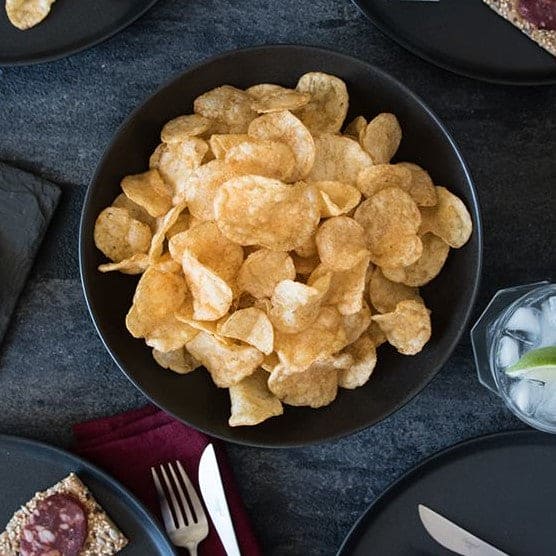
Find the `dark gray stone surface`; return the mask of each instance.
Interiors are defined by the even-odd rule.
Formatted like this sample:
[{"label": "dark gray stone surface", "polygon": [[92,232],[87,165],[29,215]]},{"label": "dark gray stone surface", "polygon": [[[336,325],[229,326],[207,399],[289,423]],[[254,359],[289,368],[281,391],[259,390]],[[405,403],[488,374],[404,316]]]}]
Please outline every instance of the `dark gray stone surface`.
[{"label": "dark gray stone surface", "polygon": [[[485,233],[485,259],[483,283],[476,314],[499,287],[555,276],[555,191],[556,87],[517,88],[479,83],[438,69],[409,54],[374,29],[348,0],[281,1],[215,0],[162,0],[129,29],[98,47],[65,60],[36,67],[6,68],[0,71],[0,158],[60,183],[64,193],[0,353],[0,431],[44,439],[58,445],[69,445],[72,422],[140,406],[145,400],[121,374],[105,352],[88,317],[78,281],[77,234],[81,201],[96,163],[117,126],[136,105],[172,75],[207,56],[238,47],[277,42],[317,44],[351,54],[383,67],[423,97],[452,131],[474,175],[483,210]],[[477,384],[467,336],[437,378],[409,405],[375,428],[333,443],[302,449],[274,451],[229,446],[231,459],[256,528],[268,554],[333,554],[357,517],[389,483],[422,458],[458,441],[484,433],[521,427],[496,398]]]}]

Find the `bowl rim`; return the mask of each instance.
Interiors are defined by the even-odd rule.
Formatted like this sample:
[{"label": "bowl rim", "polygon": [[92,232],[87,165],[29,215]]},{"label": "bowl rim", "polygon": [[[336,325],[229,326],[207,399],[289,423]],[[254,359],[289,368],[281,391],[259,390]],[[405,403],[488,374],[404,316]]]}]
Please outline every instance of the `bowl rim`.
[{"label": "bowl rim", "polygon": [[[458,146],[445,125],[420,97],[395,77],[371,63],[330,49],[309,45],[280,43],[278,44],[260,45],[226,51],[203,59],[174,74],[137,105],[116,129],[97,164],[84,198],[80,218],[78,240],[78,252],[80,279],[87,308],[95,329],[105,348],[120,370],[135,387],[152,403],[177,420],[205,434],[235,444],[260,448],[289,448],[316,445],[353,435],[378,424],[402,408],[420,393],[437,376],[452,354],[467,328],[478,293],[481,279],[483,260],[483,239],[481,209],[477,192],[469,168],[465,162]],[[108,344],[101,331],[96,314],[90,302],[89,279],[84,271],[85,261],[84,239],[87,232],[85,228],[85,220],[88,207],[91,202],[93,188],[105,163],[117,140],[146,105],[162,92],[186,75],[214,62],[242,53],[261,52],[269,52],[292,49],[310,51],[323,55],[330,55],[344,60],[348,63],[362,64],[368,67],[381,78],[392,83],[396,86],[427,114],[443,134],[452,149],[463,172],[469,189],[470,199],[470,210],[474,224],[473,232],[477,242],[476,271],[472,277],[473,283],[471,294],[458,331],[437,363],[423,380],[418,388],[408,394],[373,423],[361,424],[350,430],[336,432],[307,440],[291,440],[272,442],[233,438],[213,431],[203,426],[194,425],[176,414],[160,406],[138,383],[121,362]]]}]

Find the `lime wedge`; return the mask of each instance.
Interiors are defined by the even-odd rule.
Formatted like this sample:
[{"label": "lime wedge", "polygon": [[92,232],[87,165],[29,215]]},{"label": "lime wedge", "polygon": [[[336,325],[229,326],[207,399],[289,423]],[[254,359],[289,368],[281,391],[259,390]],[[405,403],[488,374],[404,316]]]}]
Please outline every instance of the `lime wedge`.
[{"label": "lime wedge", "polygon": [[531,350],[526,353],[513,365],[506,369],[506,373],[509,377],[516,378],[524,378],[538,380],[544,382],[556,381],[556,346],[549,346]]}]

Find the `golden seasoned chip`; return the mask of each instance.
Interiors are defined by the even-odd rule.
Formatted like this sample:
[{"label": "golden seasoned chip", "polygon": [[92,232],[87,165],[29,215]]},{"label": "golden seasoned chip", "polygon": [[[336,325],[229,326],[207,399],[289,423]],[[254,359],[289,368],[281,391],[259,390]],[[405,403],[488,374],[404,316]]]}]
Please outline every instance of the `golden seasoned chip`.
[{"label": "golden seasoned chip", "polygon": [[225,161],[232,171],[238,174],[248,174],[259,175],[284,181],[290,181],[295,174],[296,166],[296,162],[293,153],[288,145],[277,141],[259,141],[249,140],[233,147],[226,153]]},{"label": "golden seasoned chip", "polygon": [[166,238],[169,240],[174,236],[189,229],[190,229],[193,218],[190,214],[186,212],[182,212],[178,217],[175,222],[166,232]]},{"label": "golden seasoned chip", "polygon": [[153,235],[149,251],[149,257],[151,261],[157,260],[162,254],[167,232],[177,221],[180,215],[185,209],[185,202],[181,202],[175,206],[163,217],[158,220],[155,234]]},{"label": "golden seasoned chip", "polygon": [[307,328],[295,334],[287,334],[275,329],[275,339],[274,348],[282,364],[287,368],[288,372],[298,372],[306,369],[318,359],[326,358],[339,351],[346,343],[346,336],[341,315],[334,307],[324,306],[320,310],[316,320]]},{"label": "golden seasoned chip", "polygon": [[135,275],[143,272],[149,267],[149,258],[147,254],[143,253],[138,253],[127,259],[125,259],[115,263],[99,264],[98,270],[103,273],[107,272],[118,271],[125,274]]},{"label": "golden seasoned chip", "polygon": [[437,202],[437,194],[432,180],[428,172],[416,164],[408,162],[401,162],[395,165],[408,169],[411,173],[412,177],[410,186],[408,191],[412,197],[419,206],[434,206]]},{"label": "golden seasoned chip", "polygon": [[5,6],[7,15],[11,23],[20,30],[26,30],[36,25],[46,18],[50,11],[51,7],[55,0],[6,0]]},{"label": "golden seasoned chip", "polygon": [[260,423],[272,417],[282,415],[283,411],[282,404],[279,399],[270,392],[267,385],[268,379],[268,373],[258,370],[251,375],[247,377],[237,384],[230,387],[231,413],[229,424],[231,427],[242,426],[252,426]]},{"label": "golden seasoned chip", "polygon": [[276,252],[265,249],[259,249],[251,254],[246,258],[238,272],[237,283],[240,291],[248,292],[255,298],[270,298],[272,295],[277,284],[284,280],[291,280],[295,279],[296,271],[292,260],[288,253],[282,252]]},{"label": "golden seasoned chip", "polygon": [[254,373],[263,360],[263,354],[253,347],[240,345],[227,344],[214,335],[201,331],[190,341],[186,344],[186,348],[192,356],[208,369],[214,382],[218,387],[227,388],[238,383],[248,376]]},{"label": "golden seasoned chip", "polygon": [[249,127],[248,132],[249,136],[255,139],[265,141],[276,141],[281,142],[290,147],[296,161],[295,171],[291,177],[292,182],[305,178],[309,173],[313,166],[315,158],[315,144],[312,136],[308,129],[303,125],[301,121],[288,111],[283,111],[263,115],[252,121]]},{"label": "golden seasoned chip", "polygon": [[290,280],[284,280],[278,283],[274,290],[271,300],[272,305],[269,314],[270,320],[277,330],[287,333],[296,333],[305,329],[315,321],[319,314],[323,300],[329,288],[331,275],[327,273],[317,280],[310,286]]},{"label": "golden seasoned chip", "polygon": [[224,123],[227,127],[230,133],[246,133],[249,123],[258,115],[251,108],[252,98],[244,91],[228,85],[224,85],[211,90],[196,98],[194,102],[194,112],[210,119]]},{"label": "golden seasoned chip", "polygon": [[226,153],[233,147],[250,140],[250,136],[246,134],[213,134],[209,140],[210,148],[215,158],[220,160],[224,160]]},{"label": "golden seasoned chip", "polygon": [[376,365],[377,359],[376,348],[374,343],[367,335],[363,335],[353,343],[345,348],[345,352],[352,356],[353,362],[349,369],[343,370],[339,372],[338,377],[339,386],[348,389],[355,389],[365,384],[369,379]]},{"label": "golden seasoned chip", "polygon": [[366,333],[369,337],[375,346],[378,347],[383,344],[387,342],[386,336],[382,330],[376,322],[371,321]]},{"label": "golden seasoned chip", "polygon": [[301,108],[308,104],[311,99],[311,95],[290,89],[282,89],[284,90],[270,92],[266,95],[262,96],[251,103],[251,108],[257,112],[262,114],[282,111],[286,110],[293,111]]},{"label": "golden seasoned chip", "polygon": [[423,302],[421,297],[417,288],[407,286],[399,283],[393,282],[386,278],[380,268],[376,268],[369,283],[369,295],[372,305],[381,313],[388,313],[394,311],[399,301],[412,300]]},{"label": "golden seasoned chip", "polygon": [[162,129],[161,134],[161,140],[165,143],[175,143],[183,141],[193,136],[198,136],[203,134],[208,131],[212,124],[211,120],[198,114],[181,115],[166,123]]},{"label": "golden seasoned chip", "polygon": [[151,267],[164,272],[171,272],[180,274],[182,271],[181,264],[173,260],[169,252],[166,252],[156,259],[149,262]]},{"label": "golden seasoned chip", "polygon": [[101,212],[97,218],[94,230],[94,239],[96,247],[105,254],[108,258],[117,263],[130,258],[134,255],[140,253],[145,253],[148,251],[152,235],[149,226],[132,218],[126,209],[120,208],[108,207]]},{"label": "golden seasoned chip", "polygon": [[307,237],[304,241],[296,246],[295,252],[298,256],[306,258],[317,256],[317,248],[314,234]]},{"label": "golden seasoned chip", "polygon": [[233,313],[226,319],[219,323],[217,327],[217,333],[222,336],[237,339],[253,346],[263,353],[267,355],[273,352],[274,334],[272,325],[268,317],[264,311],[254,307],[240,309]]},{"label": "golden seasoned chip", "polygon": [[151,216],[156,217],[164,216],[172,206],[172,190],[163,180],[157,169],[151,169],[144,173],[135,175],[125,176],[121,183],[121,187],[126,196],[134,202],[145,209]]},{"label": "golden seasoned chip", "polygon": [[421,301],[410,300],[399,302],[393,312],[380,315],[374,315],[372,318],[379,326],[385,334],[389,343],[395,347],[399,353],[407,355],[414,355],[420,352],[431,336],[431,329],[430,312]]},{"label": "golden seasoned chip", "polygon": [[131,200],[124,193],[120,193],[114,200],[111,207],[127,209],[131,217],[138,221],[148,225],[153,232],[156,228],[156,219],[149,214],[145,209]]},{"label": "golden seasoned chip", "polygon": [[299,80],[295,90],[309,95],[311,99],[307,105],[300,109],[297,113],[302,122],[308,127],[312,134],[317,135],[323,133],[338,133],[342,127],[347,114],[349,98],[345,83],[337,77],[321,72],[311,72],[304,74]]},{"label": "golden seasoned chip", "polygon": [[462,247],[469,239],[472,232],[472,222],[471,217],[464,204],[458,197],[447,190],[446,188],[437,186],[436,189],[438,201],[437,205],[430,207],[424,207],[421,209],[422,219],[422,224],[420,230],[421,234],[431,232],[444,240],[450,246],[456,248]]},{"label": "golden seasoned chip", "polygon": [[423,246],[423,251],[421,257],[411,265],[404,267],[383,269],[384,276],[390,280],[412,286],[422,286],[428,283],[438,275],[444,265],[449,253],[450,246],[440,238],[431,233],[426,233],[421,239]]},{"label": "golden seasoned chip", "polygon": [[421,220],[419,209],[409,194],[398,188],[388,188],[380,191],[360,204],[355,213],[354,218],[365,230],[368,247],[371,253],[371,260],[376,264],[382,267],[391,267],[406,266],[413,263],[422,255],[422,245],[417,233]]},{"label": "golden seasoned chip", "polygon": [[268,373],[272,372],[272,371],[280,362],[278,357],[274,351],[272,354],[266,355],[262,363],[261,364],[261,369],[262,369]]},{"label": "golden seasoned chip", "polygon": [[360,260],[368,255],[368,250],[366,249],[365,232],[361,226],[354,220],[346,216],[338,216],[330,218],[322,223],[318,229],[316,235],[316,242],[319,258],[325,266],[335,271],[343,271],[348,270],[357,264]]},{"label": "golden seasoned chip", "polygon": [[275,93],[291,90],[276,84],[264,83],[254,85],[246,89],[246,93],[247,93],[253,98],[258,100]]},{"label": "golden seasoned chip", "polygon": [[364,131],[361,136],[361,144],[366,151],[370,154],[375,164],[382,164],[389,163],[396,152],[401,141],[402,135],[402,131],[398,121],[395,115],[390,113],[381,113],[371,120]]},{"label": "golden seasoned chip", "polygon": [[368,328],[371,323],[371,311],[367,303],[363,301],[361,310],[356,313],[349,315],[344,315],[342,316],[346,337],[346,343],[349,345],[356,341]]},{"label": "golden seasoned chip", "polygon": [[153,349],[153,357],[157,363],[157,364],[166,369],[169,369],[179,374],[186,374],[201,366],[201,364],[197,361],[187,352],[185,348],[178,349],[167,352],[162,352],[156,349]]},{"label": "golden seasoned chip", "polygon": [[315,157],[314,164],[307,180],[314,181],[340,181],[353,186],[357,186],[357,178],[361,170],[373,164],[371,157],[367,154],[357,142],[348,137],[324,133],[315,138]]},{"label": "golden seasoned chip", "polygon": [[285,366],[279,365],[272,372],[268,380],[268,386],[271,392],[279,398],[283,403],[294,406],[306,406],[317,408],[328,405],[336,398],[338,386],[338,370],[332,365],[324,361],[319,361],[304,370],[292,374]]},{"label": "golden seasoned chip", "polygon": [[319,190],[320,198],[320,208],[322,217],[327,217],[338,216],[349,212],[358,205],[361,199],[361,194],[357,188],[342,182],[336,181],[316,181],[310,183]]},{"label": "golden seasoned chip", "polygon": [[320,260],[317,254],[307,257],[300,257],[296,252],[292,252],[291,256],[295,269],[295,274],[304,277],[309,276],[317,267],[320,263]]},{"label": "golden seasoned chip", "polygon": [[317,227],[320,215],[316,190],[301,182],[294,185],[287,185],[279,181],[259,176],[248,175],[230,179],[219,188],[214,201],[214,210],[217,223],[223,233],[231,240],[241,245],[260,245],[272,250],[287,251],[295,249],[310,237]]},{"label": "golden seasoned chip", "polygon": [[183,187],[183,181],[189,176],[192,171],[200,166],[208,150],[208,144],[203,140],[197,137],[190,137],[185,140],[174,143],[161,143],[152,154],[149,161],[149,167],[158,170],[165,182],[171,186],[174,192],[179,192]]},{"label": "golden seasoned chip", "polygon": [[365,197],[370,197],[383,189],[390,187],[396,187],[405,191],[411,194],[410,188],[412,181],[412,174],[410,170],[400,165],[384,164],[376,164],[376,165],[365,168],[360,172],[357,178],[357,188],[362,192]]},{"label": "golden seasoned chip", "polygon": [[346,127],[343,134],[350,136],[357,141],[359,141],[362,133],[366,128],[368,123],[365,117],[360,115],[353,119]]}]

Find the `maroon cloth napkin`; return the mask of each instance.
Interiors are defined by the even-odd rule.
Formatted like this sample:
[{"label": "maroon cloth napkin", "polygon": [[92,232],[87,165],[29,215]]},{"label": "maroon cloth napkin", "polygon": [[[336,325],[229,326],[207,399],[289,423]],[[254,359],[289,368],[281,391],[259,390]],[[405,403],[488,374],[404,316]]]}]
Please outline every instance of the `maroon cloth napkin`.
[{"label": "maroon cloth napkin", "polygon": [[[247,556],[258,556],[262,554],[237,488],[222,444],[177,421],[153,406],[146,407],[111,417],[94,420],[74,425],[73,430],[75,452],[101,467],[127,487],[162,521],[157,497],[149,468],[172,461],[180,460],[198,492],[198,464],[203,450],[211,441],[214,445],[238,542],[242,553]],[[199,546],[199,554],[209,556],[225,556],[225,551],[207,512],[209,519],[209,535]]]}]

